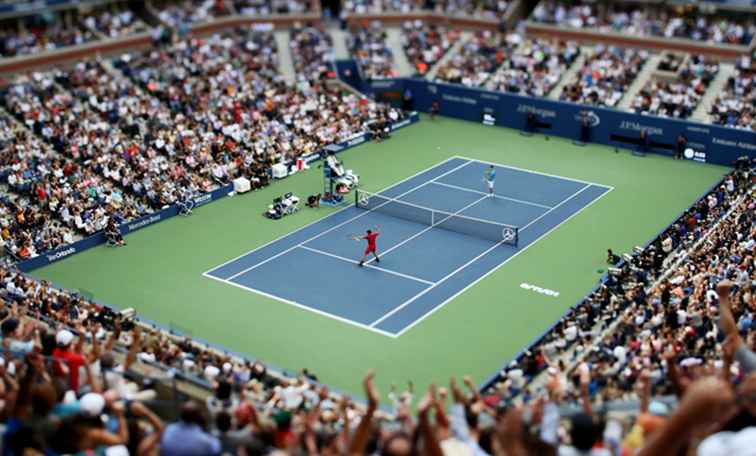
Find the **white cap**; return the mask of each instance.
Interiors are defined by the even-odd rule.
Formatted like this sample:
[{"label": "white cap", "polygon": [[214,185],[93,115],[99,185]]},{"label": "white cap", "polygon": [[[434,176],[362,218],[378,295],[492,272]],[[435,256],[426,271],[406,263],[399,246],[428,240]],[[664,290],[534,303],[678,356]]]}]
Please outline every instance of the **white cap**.
[{"label": "white cap", "polygon": [[61,346],[68,346],[73,340],[75,336],[70,331],[66,330],[60,330],[56,335],[56,343]]},{"label": "white cap", "polygon": [[105,401],[104,397],[100,394],[96,393],[86,393],[79,401],[81,411],[90,416],[95,417],[100,415],[104,409],[105,405]]},{"label": "white cap", "polygon": [[220,372],[220,371],[216,366],[210,365],[205,368],[204,373],[204,374],[207,378],[211,380],[218,376]]}]

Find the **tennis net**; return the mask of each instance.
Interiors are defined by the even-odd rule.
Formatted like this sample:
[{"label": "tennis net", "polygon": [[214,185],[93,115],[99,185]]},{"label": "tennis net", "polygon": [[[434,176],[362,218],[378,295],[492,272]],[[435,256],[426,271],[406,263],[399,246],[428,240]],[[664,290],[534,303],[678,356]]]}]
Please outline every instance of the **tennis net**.
[{"label": "tennis net", "polygon": [[518,227],[454,213],[429,208],[377,194],[364,191],[358,189],[355,193],[355,205],[359,209],[381,213],[409,221],[485,239],[497,242],[501,242],[516,246],[518,242]]}]

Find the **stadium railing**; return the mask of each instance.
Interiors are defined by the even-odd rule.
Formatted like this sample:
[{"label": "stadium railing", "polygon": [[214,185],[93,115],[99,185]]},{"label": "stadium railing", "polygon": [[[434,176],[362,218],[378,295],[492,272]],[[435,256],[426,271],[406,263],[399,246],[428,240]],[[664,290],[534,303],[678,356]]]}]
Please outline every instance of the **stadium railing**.
[{"label": "stadium railing", "polygon": [[699,55],[704,55],[728,59],[734,59],[749,52],[754,45],[755,37],[750,46],[742,45],[712,44],[681,38],[646,37],[587,29],[574,29],[529,21],[525,23],[527,37],[536,37],[588,43],[603,43],[617,46],[644,49],[679,51]]},{"label": "stadium railing", "polygon": [[[152,31],[148,31],[132,35],[112,39],[108,38],[89,42],[79,45],[64,47],[49,51],[9,58],[0,58],[0,88],[8,83],[1,77],[15,73],[24,72],[34,69],[59,66],[73,61],[90,58],[94,56],[112,56],[131,51],[147,48],[153,44]],[[275,15],[255,17],[242,15],[229,16],[203,23],[193,24],[189,35],[196,36],[205,36],[235,27],[257,24],[265,24],[277,28],[289,28],[296,23],[312,23],[321,21],[319,13],[311,13],[300,15]]]}]

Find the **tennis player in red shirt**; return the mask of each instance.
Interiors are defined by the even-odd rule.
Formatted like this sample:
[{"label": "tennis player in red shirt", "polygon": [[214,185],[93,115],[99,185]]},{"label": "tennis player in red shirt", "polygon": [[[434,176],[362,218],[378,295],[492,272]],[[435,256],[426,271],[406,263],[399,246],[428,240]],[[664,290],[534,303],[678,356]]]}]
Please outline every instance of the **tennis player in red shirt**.
[{"label": "tennis player in red shirt", "polygon": [[372,253],[377,263],[381,262],[377,254],[376,238],[381,234],[380,227],[376,226],[375,231],[368,229],[365,236],[361,237],[354,236],[354,240],[367,240],[367,245],[364,254],[359,264],[362,268],[370,253]]}]

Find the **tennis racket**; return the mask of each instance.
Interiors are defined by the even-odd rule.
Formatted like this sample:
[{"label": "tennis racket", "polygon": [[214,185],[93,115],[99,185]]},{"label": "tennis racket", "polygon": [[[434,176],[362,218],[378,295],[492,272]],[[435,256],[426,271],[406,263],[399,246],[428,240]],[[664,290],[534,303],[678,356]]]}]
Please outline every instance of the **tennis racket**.
[{"label": "tennis racket", "polygon": [[351,235],[347,235],[347,238],[354,241],[360,241],[361,239],[361,237],[357,235],[353,234],[349,234]]}]

